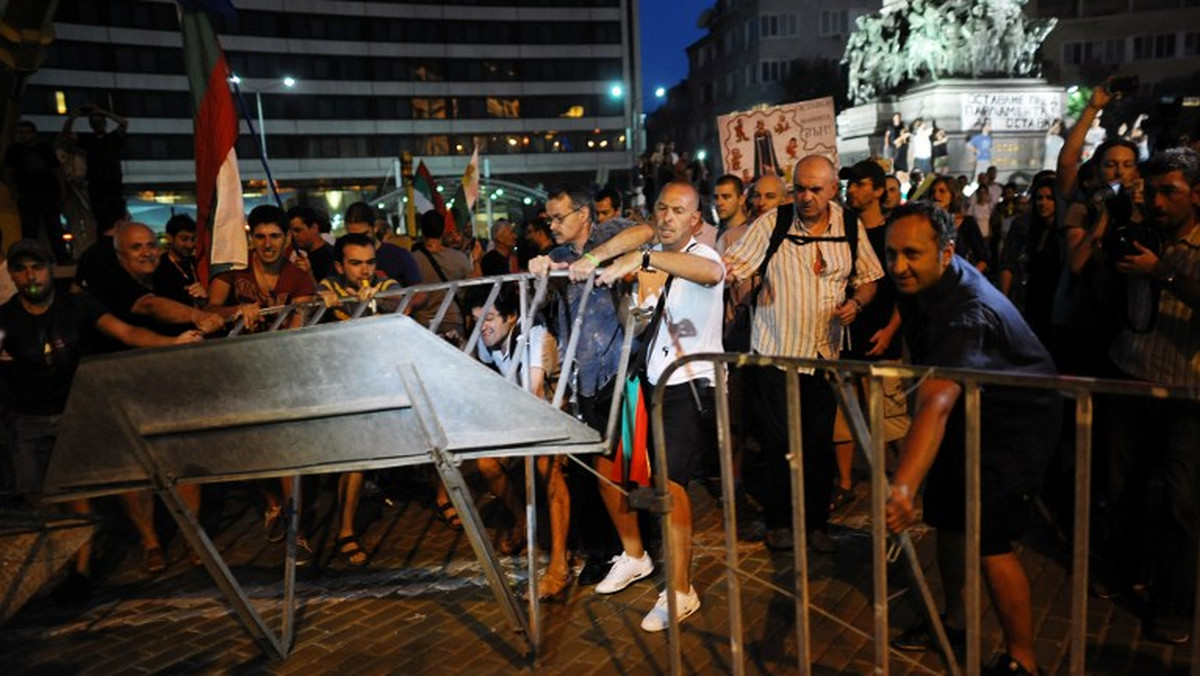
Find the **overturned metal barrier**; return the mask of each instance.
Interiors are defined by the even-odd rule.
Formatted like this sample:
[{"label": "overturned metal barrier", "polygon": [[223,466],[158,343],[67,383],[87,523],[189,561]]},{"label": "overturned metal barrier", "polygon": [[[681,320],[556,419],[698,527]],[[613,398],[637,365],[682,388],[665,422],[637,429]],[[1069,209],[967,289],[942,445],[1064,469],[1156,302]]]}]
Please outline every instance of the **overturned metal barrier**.
[{"label": "overturned metal barrier", "polygon": [[442,477],[499,605],[526,648],[536,650],[537,636],[503,576],[459,467],[462,461],[482,457],[526,457],[562,453],[590,454],[603,449],[596,431],[525,392],[405,316],[394,315],[166,348],[132,351],[85,360],[76,375],[45,481],[47,498],[57,500],[149,489],[159,495],[250,633],[268,653],[281,658],[290,652],[293,634],[296,509],[290,510],[282,631],[276,636],[253,606],[177,491],[178,484],[222,482],[256,478],[291,477],[298,489],[299,475],[369,470],[432,463]]},{"label": "overturned metal barrier", "polygon": [[[741,598],[741,572],[737,555],[737,535],[727,367],[768,366],[785,370],[788,396],[789,464],[792,473],[795,568],[796,641],[799,673],[811,675],[809,600],[803,494],[803,449],[799,432],[802,407],[797,376],[801,369],[824,373],[847,416],[858,449],[864,454],[871,471],[871,524],[875,674],[888,674],[890,657],[887,580],[887,565],[892,556],[903,555],[936,635],[949,673],[978,675],[982,662],[980,640],[982,616],[980,537],[980,397],[983,386],[995,385],[1055,392],[1075,402],[1075,493],[1071,579],[1070,674],[1081,676],[1086,673],[1089,542],[1094,395],[1098,394],[1200,401],[1200,395],[1183,389],[1125,381],[1064,377],[1043,377],[967,370],[735,354],[695,354],[668,365],[653,392],[651,414],[656,467],[667,467],[666,444],[662,423],[664,388],[673,372],[690,362],[707,361],[716,364],[716,406],[726,545],[726,578],[730,610],[732,674],[745,674]],[[932,377],[961,383],[966,417],[966,587],[964,595],[967,615],[965,669],[960,667],[951,649],[909,535],[888,536],[885,515],[888,486],[884,460],[883,377],[908,379],[916,383]],[[670,619],[668,633],[671,673],[682,674],[681,637],[674,594],[667,594]],[[654,477],[656,502],[660,507],[664,543],[671,541],[666,472],[657,471]],[[867,379],[867,412],[863,410],[852,382],[855,377]],[[664,547],[667,580],[680,564]],[[1200,676],[1200,650],[1191,651],[1191,674]],[[1192,636],[1200,635],[1200,615],[1197,611]],[[895,655],[920,668],[918,663],[904,655]]]}]

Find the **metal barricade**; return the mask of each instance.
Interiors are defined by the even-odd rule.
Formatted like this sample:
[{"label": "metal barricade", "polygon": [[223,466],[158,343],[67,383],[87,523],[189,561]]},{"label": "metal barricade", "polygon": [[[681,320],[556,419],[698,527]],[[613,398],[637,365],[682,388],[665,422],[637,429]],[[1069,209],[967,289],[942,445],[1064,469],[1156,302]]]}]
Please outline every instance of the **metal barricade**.
[{"label": "metal barricade", "polygon": [[[726,579],[729,597],[731,670],[735,674],[745,674],[741,601],[741,578],[751,576],[739,567],[727,367],[765,366],[785,370],[788,397],[789,461],[794,496],[803,496],[803,451],[799,434],[802,408],[798,375],[801,370],[825,374],[847,418],[856,443],[870,466],[874,657],[874,674],[886,675],[889,671],[887,564],[894,555],[902,554],[918,587],[949,673],[978,675],[982,661],[980,642],[982,616],[980,536],[980,408],[982,387],[997,386],[1054,391],[1075,402],[1075,492],[1071,578],[1070,673],[1077,676],[1085,674],[1087,634],[1093,400],[1097,394],[1200,401],[1200,394],[1179,388],[1132,382],[1083,378],[1016,375],[1010,373],[736,354],[693,354],[677,360],[666,368],[652,394],[651,417],[656,467],[667,467],[667,444],[662,425],[664,391],[671,374],[690,362],[707,361],[715,364],[716,410],[724,515]],[[952,380],[962,385],[965,410],[966,454],[966,665],[961,669],[953,654],[909,535],[888,536],[885,515],[888,487],[885,465],[883,378],[904,378],[918,384],[929,378]],[[809,613],[810,605],[803,498],[792,500],[796,558],[794,590],[798,668],[801,674],[812,674]],[[681,637],[674,594],[667,594],[670,619],[668,634],[671,674],[682,674]],[[671,541],[666,473],[658,470],[654,475],[656,498],[663,507],[661,518],[664,542]],[[867,380],[867,411],[864,415],[853,380],[858,377]],[[667,580],[680,564],[664,547]],[[1191,674],[1200,676],[1200,651],[1191,651]],[[918,669],[929,670],[905,655],[895,654]],[[1200,630],[1200,612],[1193,621]]]}]

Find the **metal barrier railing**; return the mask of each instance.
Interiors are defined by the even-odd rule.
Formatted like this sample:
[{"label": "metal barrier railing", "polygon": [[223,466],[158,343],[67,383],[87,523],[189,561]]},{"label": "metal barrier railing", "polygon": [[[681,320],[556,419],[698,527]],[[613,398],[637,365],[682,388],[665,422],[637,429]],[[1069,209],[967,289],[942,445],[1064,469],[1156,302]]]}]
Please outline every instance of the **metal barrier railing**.
[{"label": "metal barrier railing", "polygon": [[[950,674],[962,673],[951,649],[908,533],[895,536],[889,552],[885,513],[888,488],[885,465],[883,378],[911,379],[917,383],[932,377],[962,383],[966,418],[966,642],[966,674],[977,675],[982,663],[980,640],[982,613],[980,578],[980,419],[981,387],[990,385],[1056,391],[1075,402],[1075,492],[1071,578],[1070,673],[1077,676],[1085,674],[1087,624],[1093,397],[1098,394],[1200,401],[1200,394],[1185,389],[1133,382],[1069,377],[1033,376],[971,370],[735,354],[693,354],[667,366],[652,394],[651,415],[656,467],[666,468],[666,439],[661,425],[664,389],[672,373],[690,362],[707,361],[715,363],[716,409],[723,501],[732,673],[745,674],[740,576],[753,577],[739,568],[727,367],[763,366],[784,369],[788,395],[789,465],[792,475],[793,496],[803,496],[803,451],[800,432],[801,412],[799,370],[823,372],[834,389],[857,444],[870,466],[873,603],[873,638],[846,624],[850,630],[874,641],[875,673],[886,675],[889,668],[887,566],[891,555],[902,552],[917,585]],[[803,498],[793,499],[793,526],[796,565],[794,588],[798,668],[801,674],[812,674],[809,610],[821,610],[810,605]],[[672,674],[682,673],[681,637],[674,594],[667,594],[669,615],[668,641]],[[654,472],[656,498],[664,508],[660,519],[664,542],[671,541],[666,472]],[[864,416],[853,381],[856,376],[867,380],[868,413]],[[667,580],[673,579],[678,562],[664,547]],[[1200,676],[1200,651],[1191,651],[1191,674]],[[894,655],[925,671],[926,667],[901,654]],[[1194,625],[1200,630],[1199,612]]]}]

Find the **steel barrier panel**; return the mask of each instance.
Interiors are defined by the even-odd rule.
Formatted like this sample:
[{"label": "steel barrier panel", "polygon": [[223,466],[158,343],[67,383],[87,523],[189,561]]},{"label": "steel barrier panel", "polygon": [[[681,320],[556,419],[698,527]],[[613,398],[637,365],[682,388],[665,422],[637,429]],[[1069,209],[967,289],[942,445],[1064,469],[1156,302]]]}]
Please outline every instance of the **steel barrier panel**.
[{"label": "steel barrier panel", "polygon": [[[214,482],[252,478],[371,469],[432,462],[432,447],[413,410],[415,396],[424,396],[446,435],[446,451],[454,455],[495,457],[597,452],[603,449],[597,432],[510,382],[407,317],[388,315],[348,322],[164,348],[125,352],[84,360],[75,379],[46,478],[46,492],[60,499],[74,495],[102,495],[151,486],[148,473],[129,450],[139,437],[166,475],[180,482]],[[409,393],[397,370],[403,365],[413,366],[424,394]],[[128,414],[132,431],[118,423]]]}]

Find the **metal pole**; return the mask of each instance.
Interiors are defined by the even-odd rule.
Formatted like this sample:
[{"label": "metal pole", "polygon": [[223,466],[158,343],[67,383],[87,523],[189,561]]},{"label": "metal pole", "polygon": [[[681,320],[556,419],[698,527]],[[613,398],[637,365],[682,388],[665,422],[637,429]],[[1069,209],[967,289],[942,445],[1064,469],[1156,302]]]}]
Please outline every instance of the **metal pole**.
[{"label": "metal pole", "polygon": [[261,91],[256,89],[255,94],[258,122],[258,127],[261,153],[264,164],[267,162],[268,158],[265,132],[264,119]]},{"label": "metal pole", "polygon": [[888,609],[886,504],[888,497],[888,483],[886,475],[886,451],[882,376],[871,376],[868,382],[870,424],[871,428],[871,446],[863,448],[875,459],[871,464],[871,517],[873,592],[874,600],[874,629],[875,675],[888,676],[889,654],[888,634],[889,624]]},{"label": "metal pole", "polygon": [[722,497],[724,504],[724,519],[726,567],[726,578],[730,618],[730,661],[731,673],[735,676],[743,676],[745,672],[743,639],[744,634],[740,588],[740,580],[737,571],[739,566],[737,528],[736,503],[729,403],[728,376],[725,364],[719,362],[715,364],[716,396],[716,407],[720,468],[722,479]]},{"label": "metal pole", "polygon": [[966,658],[966,673],[971,676],[979,674],[982,660],[980,641],[982,604],[980,582],[980,569],[981,563],[980,550],[981,498],[980,469],[981,433],[980,427],[981,395],[978,381],[968,379],[965,383],[966,447],[965,581],[965,602],[967,635]]},{"label": "metal pole", "polygon": [[1071,598],[1072,617],[1070,643],[1070,673],[1076,676],[1082,676],[1085,672],[1087,629],[1087,619],[1090,534],[1091,452],[1093,413],[1092,395],[1084,389],[1077,393],[1076,409],[1075,460],[1075,489],[1073,558],[1072,565]]},{"label": "metal pole", "polygon": [[803,459],[803,444],[801,418],[802,407],[799,374],[795,367],[789,366],[785,372],[787,405],[788,459],[791,479],[793,544],[795,562],[793,588],[796,592],[795,599],[796,643],[799,672],[807,676],[812,673],[809,618],[808,609],[810,604],[808,578],[807,543]]},{"label": "metal pole", "polygon": [[414,197],[413,170],[413,155],[407,151],[401,154],[400,161],[406,200],[405,211],[405,232],[411,238],[415,238],[417,233],[416,226],[416,213]]}]

